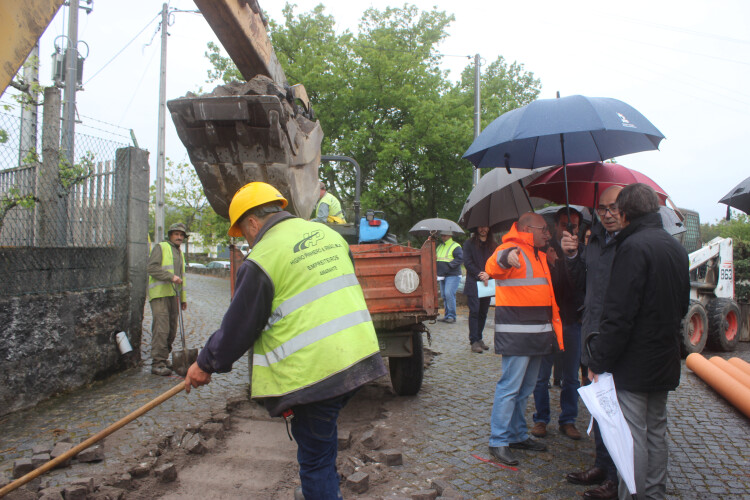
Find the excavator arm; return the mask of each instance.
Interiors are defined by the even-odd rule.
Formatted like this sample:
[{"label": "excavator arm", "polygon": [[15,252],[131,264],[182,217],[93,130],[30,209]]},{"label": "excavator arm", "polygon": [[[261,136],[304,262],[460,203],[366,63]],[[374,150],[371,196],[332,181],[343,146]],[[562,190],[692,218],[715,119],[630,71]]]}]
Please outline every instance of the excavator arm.
[{"label": "excavator arm", "polygon": [[35,44],[57,12],[64,0],[26,0],[22,1],[0,1],[0,95],[4,92],[28,56]]},{"label": "excavator arm", "polygon": [[235,192],[246,183],[254,181],[268,182],[278,188],[290,202],[289,209],[301,217],[308,217],[318,200],[317,180],[323,132],[313,113],[306,91],[302,85],[289,86],[266,31],[267,23],[256,0],[193,0],[246,80],[219,86],[210,94],[198,96],[191,94],[167,103],[179,137],[185,146],[212,208],[221,216],[228,217],[228,207]]}]

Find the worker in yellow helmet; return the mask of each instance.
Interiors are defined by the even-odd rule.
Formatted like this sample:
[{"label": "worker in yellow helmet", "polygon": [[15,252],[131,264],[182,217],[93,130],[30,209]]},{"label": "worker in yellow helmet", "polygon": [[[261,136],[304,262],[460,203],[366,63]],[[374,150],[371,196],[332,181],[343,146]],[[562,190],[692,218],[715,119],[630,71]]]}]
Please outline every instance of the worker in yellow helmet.
[{"label": "worker in yellow helmet", "polygon": [[291,432],[297,442],[302,494],[306,500],[340,498],[339,480],[335,465],[337,452],[337,420],[339,412],[359,387],[386,374],[375,332],[360,286],[354,273],[353,263],[347,243],[339,234],[326,226],[298,218],[283,210],[288,201],[271,185],[258,181],[243,186],[234,196],[229,208],[230,236],[244,236],[252,250],[238,270],[235,294],[218,330],[212,334],[193,365],[189,368],[185,381],[186,390],[209,383],[212,373],[230,372],[233,363],[252,347],[252,397],[262,400],[271,416],[284,416],[291,425]]}]

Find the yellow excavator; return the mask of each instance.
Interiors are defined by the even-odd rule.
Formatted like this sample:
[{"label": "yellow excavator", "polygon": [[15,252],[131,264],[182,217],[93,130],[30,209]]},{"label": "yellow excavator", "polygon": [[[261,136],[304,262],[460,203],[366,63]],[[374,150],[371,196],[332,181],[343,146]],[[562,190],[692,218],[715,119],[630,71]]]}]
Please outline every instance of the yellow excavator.
[{"label": "yellow excavator", "polygon": [[[228,218],[228,207],[235,192],[245,184],[254,181],[268,182],[281,191],[289,202],[288,210],[303,218],[309,218],[319,198],[318,169],[321,161],[345,161],[354,165],[357,181],[354,205],[354,223],[332,226],[350,241],[356,272],[377,332],[382,355],[388,357],[392,384],[397,395],[414,395],[420,390],[424,371],[422,334],[428,331],[423,323],[437,318],[438,304],[434,239],[429,239],[421,249],[395,244],[387,235],[387,223],[369,209],[365,217],[359,218],[359,166],[352,158],[341,156],[321,156],[322,129],[315,116],[306,91],[302,85],[289,85],[277,58],[267,32],[267,22],[256,0],[193,0],[246,81],[219,86],[207,95],[190,94],[166,103],[177,131],[203,186],[207,199],[217,214]],[[64,0],[26,0],[25,2],[0,2],[0,24],[2,83],[0,90],[4,91],[61,5]],[[240,262],[244,256],[237,248],[232,255],[232,261]]]},{"label": "yellow excavator", "polygon": [[[290,210],[301,217],[308,218],[318,200],[318,169],[323,132],[315,117],[303,85],[288,85],[283,69],[277,59],[266,30],[267,22],[256,0],[195,0],[196,4],[246,81],[219,87],[207,96],[188,95],[184,98],[172,100],[168,104],[179,137],[187,149],[212,208],[221,216],[228,217],[228,205],[237,189],[250,181],[264,181],[276,185],[290,202]],[[23,2],[7,1],[0,3],[0,91],[4,92],[65,0],[27,0]]]}]

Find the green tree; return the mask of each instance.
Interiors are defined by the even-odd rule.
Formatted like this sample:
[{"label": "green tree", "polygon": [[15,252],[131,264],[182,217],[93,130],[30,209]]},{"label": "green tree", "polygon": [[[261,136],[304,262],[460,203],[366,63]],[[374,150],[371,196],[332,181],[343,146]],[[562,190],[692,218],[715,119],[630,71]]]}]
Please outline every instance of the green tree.
[{"label": "green tree", "polygon": [[[200,181],[193,167],[187,163],[179,163],[167,158],[167,164],[165,170],[166,183],[165,190],[165,224],[167,228],[174,223],[182,222],[186,225],[188,232],[200,234],[205,246],[212,246],[220,243],[229,244],[227,233],[229,226],[229,222],[216,214],[208,203]],[[150,221],[149,230],[153,235],[154,227],[154,212],[156,193],[156,189],[153,184],[149,189],[150,193],[150,202],[149,213]],[[185,244],[187,254],[189,251],[189,239]]]},{"label": "green tree", "polygon": [[[272,42],[290,84],[304,83],[326,136],[322,145],[323,154],[342,154],[354,157],[362,166],[362,207],[386,211],[392,231],[402,235],[419,219],[436,216],[456,219],[471,188],[472,166],[460,158],[473,139],[473,69],[467,67],[460,82],[452,84],[440,67],[442,57],[437,46],[445,37],[453,16],[437,10],[421,11],[412,5],[381,10],[370,8],[364,12],[356,35],[346,31],[337,35],[334,20],[321,5],[307,13],[295,14],[293,5],[286,4],[283,24],[270,20]],[[503,112],[531,101],[539,94],[539,82],[519,64],[507,64],[501,57],[487,67],[482,78],[482,107],[486,123]],[[354,195],[354,173],[348,165],[322,164],[320,174],[332,193],[350,210]],[[214,67],[208,76],[225,81],[237,77],[236,68],[213,46],[209,46],[208,56]]]}]

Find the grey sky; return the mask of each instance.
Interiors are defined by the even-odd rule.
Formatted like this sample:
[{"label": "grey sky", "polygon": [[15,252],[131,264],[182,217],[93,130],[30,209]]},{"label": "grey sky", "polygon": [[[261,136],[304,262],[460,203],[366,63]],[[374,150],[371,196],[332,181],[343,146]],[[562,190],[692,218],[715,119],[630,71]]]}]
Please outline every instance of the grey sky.
[{"label": "grey sky", "polygon": [[[438,48],[445,55],[443,67],[455,78],[470,61],[465,56],[479,53],[487,64],[502,54],[507,61],[518,61],[542,80],[542,98],[554,98],[555,92],[617,98],[637,108],[666,135],[660,150],[616,158],[620,163],[643,172],[664,188],[678,206],[698,210],[705,222],[722,217],[726,207],[715,202],[750,173],[744,164],[745,142],[750,135],[750,92],[747,85],[750,67],[750,3],[741,1],[645,1],[613,2],[591,1],[477,1],[418,0],[411,2],[422,9],[437,8],[456,15],[447,40]],[[78,109],[86,123],[124,135],[132,127],[141,146],[151,151],[152,178],[156,167],[159,55],[159,35],[146,47],[156,30],[161,3],[144,0],[124,2],[96,0],[92,14],[80,14],[79,38],[91,47],[83,76],[85,91],[78,94]],[[209,91],[214,85],[206,83],[208,63],[204,56],[207,41],[216,39],[199,14],[175,13],[169,31],[167,98],[175,98],[202,87]],[[339,29],[355,30],[362,12],[369,6],[380,8],[404,3],[384,1],[296,0],[297,12],[306,11],[321,2],[337,21]],[[55,37],[66,33],[64,7],[43,36],[41,46],[42,84],[49,84],[49,62]],[[188,161],[185,151],[174,132],[171,120],[167,120],[167,156],[176,161]],[[280,21],[283,2],[259,1],[272,18]],[[169,6],[187,10],[196,10],[191,0],[175,0]],[[106,65],[134,36],[135,40],[112,62]],[[86,118],[92,118],[126,128],[115,128]]]}]

